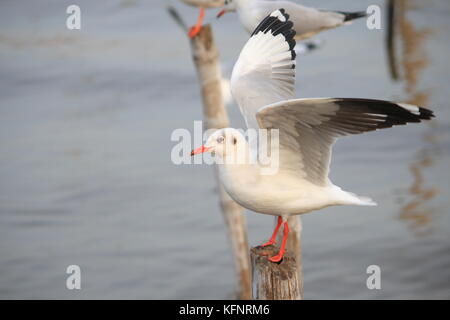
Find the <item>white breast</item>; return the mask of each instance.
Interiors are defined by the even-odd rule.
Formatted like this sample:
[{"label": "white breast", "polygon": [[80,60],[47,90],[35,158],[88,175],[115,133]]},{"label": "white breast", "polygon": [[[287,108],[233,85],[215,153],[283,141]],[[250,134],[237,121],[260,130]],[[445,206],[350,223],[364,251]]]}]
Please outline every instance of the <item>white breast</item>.
[{"label": "white breast", "polygon": [[236,166],[219,165],[219,175],[225,189],[232,199],[244,207],[248,209],[259,213],[271,215],[291,215],[305,213],[322,208],[335,203],[330,199],[328,188],[322,188],[311,184],[306,181],[301,181],[288,176],[281,172],[275,175],[261,175],[257,166],[245,166],[240,167]]}]

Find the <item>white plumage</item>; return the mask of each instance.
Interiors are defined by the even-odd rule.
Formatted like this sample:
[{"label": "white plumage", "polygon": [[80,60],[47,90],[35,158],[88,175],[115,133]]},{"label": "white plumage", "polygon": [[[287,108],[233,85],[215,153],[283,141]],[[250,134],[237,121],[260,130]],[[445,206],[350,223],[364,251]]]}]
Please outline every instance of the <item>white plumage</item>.
[{"label": "white plumage", "polygon": [[[233,199],[244,207],[259,213],[281,216],[278,226],[289,216],[301,214],[335,205],[360,205],[371,206],[376,204],[369,198],[359,196],[343,190],[331,182],[328,177],[332,146],[337,138],[428,119],[434,117],[432,111],[420,107],[380,100],[353,98],[331,98],[293,99],[295,76],[294,32],[288,15],[283,9],[279,9],[265,18],[255,30],[243,49],[233,70],[231,81],[231,89],[249,128],[279,129],[279,161],[273,158],[271,164],[278,163],[278,169],[269,175],[263,174],[265,167],[253,162],[255,150],[251,149],[243,135],[237,130],[229,128],[216,131],[201,148],[194,150],[192,154],[204,152],[213,152],[218,162],[220,178],[226,190]],[[283,256],[288,227],[285,221],[285,232],[280,253],[270,261],[279,261]],[[273,244],[276,235],[275,231],[271,239],[267,244]],[[271,144],[277,142],[272,136]]]},{"label": "white plumage", "polygon": [[241,53],[233,69],[231,80],[231,91],[238,104],[247,124],[248,128],[259,128],[256,120],[255,115],[259,108],[279,101],[290,99],[294,97],[295,73],[295,53],[283,34],[279,33],[275,36],[271,33],[260,30],[250,38]]},{"label": "white plumage", "polygon": [[267,15],[279,8],[283,8],[290,14],[290,19],[294,24],[294,29],[296,32],[295,40],[305,39],[310,37],[319,32],[341,26],[348,23],[354,19],[360,18],[365,16],[366,12],[341,12],[318,9],[304,6],[295,2],[285,1],[251,0],[225,0],[225,5],[224,10],[220,13],[236,11],[239,17],[241,23],[247,31],[251,33]]}]

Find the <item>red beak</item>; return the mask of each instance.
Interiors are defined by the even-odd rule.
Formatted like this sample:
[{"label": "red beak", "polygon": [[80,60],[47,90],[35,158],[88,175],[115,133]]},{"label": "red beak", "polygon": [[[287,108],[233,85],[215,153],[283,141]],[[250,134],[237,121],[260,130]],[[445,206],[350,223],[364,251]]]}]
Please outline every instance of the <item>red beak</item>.
[{"label": "red beak", "polygon": [[221,10],[217,15],[217,18],[219,18],[226,13],[226,10],[225,9]]},{"label": "red beak", "polygon": [[211,147],[205,147],[203,144],[202,146],[191,151],[191,156],[195,156],[194,155],[203,153],[208,151],[212,149]]}]

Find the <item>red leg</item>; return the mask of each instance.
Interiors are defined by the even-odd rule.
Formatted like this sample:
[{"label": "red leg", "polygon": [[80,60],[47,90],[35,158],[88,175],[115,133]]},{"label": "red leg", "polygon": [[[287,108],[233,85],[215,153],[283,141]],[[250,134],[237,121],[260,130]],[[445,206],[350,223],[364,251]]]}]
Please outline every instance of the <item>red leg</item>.
[{"label": "red leg", "polygon": [[196,24],[192,27],[190,29],[188,34],[189,38],[193,38],[194,37],[200,32],[204,17],[205,13],[205,12],[204,8],[200,8],[200,13]]},{"label": "red leg", "polygon": [[261,245],[261,247],[263,247],[275,244],[276,242],[276,237],[279,229],[282,223],[282,219],[280,215],[278,218],[277,224],[269,241]]},{"label": "red leg", "polygon": [[278,254],[274,256],[269,258],[269,261],[274,262],[280,262],[283,258],[285,252],[285,248],[288,234],[289,233],[289,229],[287,221],[284,223],[284,227],[282,243]]}]

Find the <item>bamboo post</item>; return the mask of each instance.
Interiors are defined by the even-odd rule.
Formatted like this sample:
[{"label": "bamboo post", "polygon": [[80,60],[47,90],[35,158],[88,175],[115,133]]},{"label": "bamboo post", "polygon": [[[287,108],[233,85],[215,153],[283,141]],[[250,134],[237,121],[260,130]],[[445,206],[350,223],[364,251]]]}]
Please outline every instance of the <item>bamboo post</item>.
[{"label": "bamboo post", "polygon": [[291,253],[286,252],[283,260],[279,263],[270,262],[266,257],[277,254],[278,250],[275,246],[268,246],[266,247],[255,247],[251,249],[250,254],[252,264],[253,284],[253,299],[262,300],[301,300],[302,296],[299,284],[297,265],[295,258]]},{"label": "bamboo post", "polygon": [[[220,62],[218,50],[214,43],[212,31],[210,24],[202,27],[200,33],[191,40],[193,59],[197,69],[198,77],[201,85],[204,119],[205,117],[207,129],[218,129],[230,126],[222,95]],[[251,282],[250,265],[248,253],[248,244],[244,209],[231,199],[219,183],[219,194],[221,207],[231,240],[235,266],[238,274],[239,282],[239,295],[241,299],[251,299]]]}]

